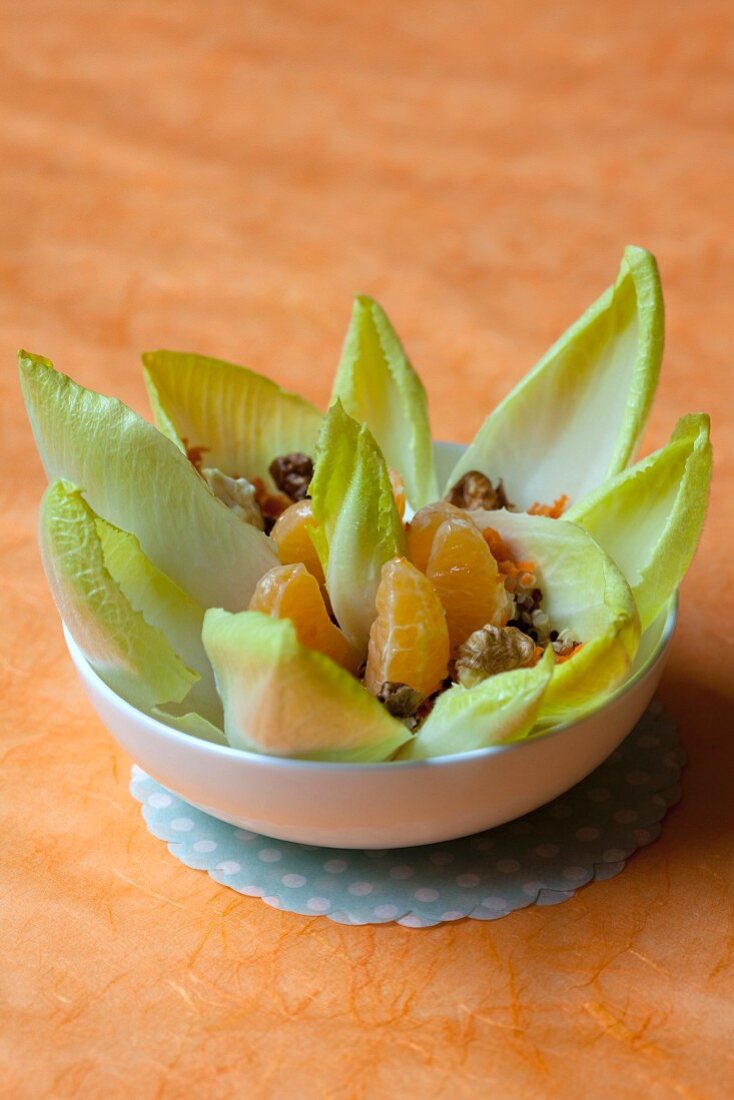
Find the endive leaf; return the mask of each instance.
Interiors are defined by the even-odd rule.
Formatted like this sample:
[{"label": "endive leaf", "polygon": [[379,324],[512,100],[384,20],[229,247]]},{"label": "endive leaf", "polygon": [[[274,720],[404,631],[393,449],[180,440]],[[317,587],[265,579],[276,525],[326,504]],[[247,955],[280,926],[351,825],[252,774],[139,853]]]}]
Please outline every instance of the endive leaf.
[{"label": "endive leaf", "polygon": [[403,553],[404,533],[397,510],[385,461],[368,428],[348,417],[338,400],[325,417],[318,443],[316,464],[310,490],[315,527],[311,534],[324,570],[328,592],[337,621],[351,643],[361,652],[366,652],[370,627],[375,616],[375,599],[383,563]]},{"label": "endive leaf", "polygon": [[143,553],[136,537],[96,517],[96,528],[106,567],[135,611],[141,613],[149,625],[161,631],[179,658],[197,674],[197,680],[186,697],[185,707],[195,712],[195,719],[206,720],[221,727],[223,718],[222,705],[218,695],[212,669],[205,652],[201,638],[204,609],[151,563]]},{"label": "endive leaf", "polygon": [[667,445],[618,475],[572,508],[566,517],[589,531],[615,561],[629,582],[637,604],[643,631],[653,622],[682,580],[693,556],[702,530],[707,506],[712,467],[709,417],[704,414],[692,414],[681,419]]},{"label": "endive leaf", "polygon": [[21,385],[37,445],[49,479],[66,478],[83,488],[87,501],[98,515],[136,536],[149,560],[203,606],[217,605],[236,610],[246,606],[260,576],[278,562],[268,537],[244,522],[214,497],[192,466],[172,442],[119,401],[104,397],[76,384],[41,357],[21,352],[19,358]]},{"label": "endive leaf", "polygon": [[411,734],[378,703],[355,678],[323,655],[300,644],[293,622],[256,612],[243,612],[233,615],[219,609],[209,609],[205,616],[203,638],[224,703],[225,733],[231,746],[255,752],[304,759],[361,762],[388,760],[409,738]]},{"label": "endive leaf", "polygon": [[633,595],[621,571],[589,534],[573,523],[501,510],[492,512],[478,511],[468,513],[481,529],[489,527],[498,532],[515,561],[533,562],[538,585],[543,594],[542,609],[548,614],[553,628],[560,631],[568,629],[574,639],[584,644],[569,660],[557,665],[540,705],[539,721],[546,725],[575,718],[625,678],[636,652],[640,635],[640,624]]},{"label": "endive leaf", "polygon": [[[199,714],[185,710],[180,714],[176,711],[185,708],[185,703],[174,709],[170,707],[154,707],[151,714],[173,728],[202,740],[212,743],[227,746],[228,742],[221,728],[208,721]],[[222,718],[219,725],[223,724]]]},{"label": "endive leaf", "polygon": [[[134,607],[109,569],[98,527],[98,519],[77,488],[57,480],[46,491],[41,503],[39,534],[44,569],[59,612],[73,638],[94,670],[115,692],[140,709],[149,712],[158,704],[181,702],[199,678],[178,656],[162,630],[146,621],[142,613]],[[148,565],[138,550],[141,567]]]},{"label": "endive leaf", "polygon": [[364,294],[356,298],[335,381],[332,400],[340,400],[346,412],[359,422],[366,423],[382,452],[388,465],[403,476],[409,502],[415,510],[438,497],[438,486],[436,478],[426,393],[420,379],[409,362],[398,337],[385,312],[376,301]]},{"label": "endive leaf", "polygon": [[503,479],[508,499],[523,510],[538,502],[550,504],[565,493],[573,504],[628,464],[635,452],[649,412],[658,379],[664,340],[664,308],[655,257],[641,248],[626,247],[616,282],[581,316],[489,416],[449,477],[449,488],[468,470],[478,469],[494,480]]},{"label": "endive leaf", "polygon": [[246,368],[205,356],[161,350],[143,354],[145,379],[157,427],[183,449],[183,439],[188,447],[205,447],[204,465],[216,468],[231,476],[269,479],[268,467],[276,456],[297,452],[313,455],[322,415],[314,406],[300,396],[282,390],[273,381]]},{"label": "endive leaf", "polygon": [[550,647],[534,667],[517,669],[492,676],[476,686],[468,689],[456,684],[439,696],[432,711],[412,741],[401,750],[399,759],[420,759],[469,751],[520,739],[526,736],[535,724],[543,696],[553,675],[554,661]]}]

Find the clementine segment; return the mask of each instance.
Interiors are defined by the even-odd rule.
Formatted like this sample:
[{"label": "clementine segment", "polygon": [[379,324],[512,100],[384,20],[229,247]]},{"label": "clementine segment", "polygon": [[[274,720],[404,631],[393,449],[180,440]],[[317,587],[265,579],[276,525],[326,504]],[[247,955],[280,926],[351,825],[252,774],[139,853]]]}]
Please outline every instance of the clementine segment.
[{"label": "clementine segment", "polygon": [[449,638],[444,610],[431,582],[405,557],[391,559],[383,566],[376,598],[377,615],[371,627],[364,686],[374,694],[378,694],[384,682],[405,684],[426,696],[436,692],[447,675],[449,652]]},{"label": "clementine segment", "polygon": [[249,610],[262,612],[276,618],[289,618],[295,625],[299,641],[304,645],[324,654],[351,673],[356,673],[360,663],[360,657],[337,626],[330,620],[318,582],[303,563],[275,566],[263,576],[258,583],[249,604]]},{"label": "clementine segment", "polygon": [[485,539],[472,521],[462,518],[444,519],[435,532],[425,570],[436,591],[445,611],[452,653],[475,631],[486,625],[502,626],[509,619],[510,603],[506,591],[503,577]]},{"label": "clementine segment", "polygon": [[276,544],[279,559],[283,565],[302,563],[323,587],[324,575],[320,560],[308,532],[314,525],[311,500],[306,499],[293,504],[283,511],[274,525],[270,536]]},{"label": "clementine segment", "polygon": [[469,522],[466,518],[466,512],[446,501],[439,501],[425,506],[416,513],[409,525],[406,536],[407,542],[407,555],[410,560],[421,572],[425,572],[436,532],[441,524],[448,518],[457,518]]}]

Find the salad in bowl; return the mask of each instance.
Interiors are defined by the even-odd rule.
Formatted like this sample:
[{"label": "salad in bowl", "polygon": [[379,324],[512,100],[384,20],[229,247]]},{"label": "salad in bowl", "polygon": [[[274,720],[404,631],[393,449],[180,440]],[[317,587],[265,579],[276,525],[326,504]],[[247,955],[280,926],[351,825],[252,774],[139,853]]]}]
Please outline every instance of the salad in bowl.
[{"label": "salad in bowl", "polygon": [[49,483],[40,508],[40,542],[47,579],[74,647],[106,687],[142,714],[190,737],[267,757],[348,765],[430,760],[543,737],[593,711],[627,679],[644,633],[669,604],[693,556],[704,520],[711,472],[709,420],[703,412],[682,416],[665,447],[634,463],[655,392],[663,353],[663,303],[656,262],[648,251],[628,246],[616,280],[493,411],[445,478],[438,479],[425,391],[382,307],[366,296],[356,298],[327,413],[244,367],[199,355],[157,350],[142,356],[154,426],[120,402],[84,389],[39,355],[19,353],[21,386]]}]

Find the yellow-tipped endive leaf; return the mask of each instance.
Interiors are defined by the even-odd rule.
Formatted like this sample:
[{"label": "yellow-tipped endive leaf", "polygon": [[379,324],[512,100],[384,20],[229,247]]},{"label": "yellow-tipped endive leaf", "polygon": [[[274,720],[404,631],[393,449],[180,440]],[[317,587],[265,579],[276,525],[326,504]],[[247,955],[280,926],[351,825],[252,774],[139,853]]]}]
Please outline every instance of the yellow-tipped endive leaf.
[{"label": "yellow-tipped endive leaf", "polygon": [[368,296],[360,295],[355,299],[351,322],[346,336],[333,390],[333,400],[340,400],[347,413],[360,423],[366,423],[380,448],[388,465],[403,476],[408,500],[415,510],[438,498],[438,492],[426,394],[420,379],[411,365],[393,327],[381,306]]},{"label": "yellow-tipped endive leaf", "polygon": [[525,510],[535,502],[550,504],[565,493],[573,504],[626,466],[634,454],[647,419],[658,380],[664,341],[664,306],[655,258],[645,250],[630,245],[625,250],[617,280],[564,334],[533,369],[491,413],[449,477],[449,488],[468,470],[478,469],[494,481],[502,478],[509,501]]},{"label": "yellow-tipped endive leaf", "polygon": [[145,558],[135,537],[114,528],[96,516],[77,488],[60,480],[48,487],[41,503],[39,533],[42,558],[49,585],[64,623],[91,666],[115,692],[143,711],[151,714],[159,706],[185,703],[186,710],[196,709],[211,724],[222,721],[221,706],[203,647],[197,640],[204,612]]},{"label": "yellow-tipped endive leaf", "polygon": [[640,624],[634,597],[621,571],[592,537],[580,527],[566,521],[499,510],[468,512],[481,529],[491,527],[500,535],[515,561],[534,562],[538,586],[543,593],[542,609],[548,614],[552,628],[560,631],[568,629],[574,639],[584,646],[568,660],[556,666],[550,683],[540,702],[539,723],[550,725],[576,717],[622,681],[628,672],[639,642]]},{"label": "yellow-tipped endive leaf", "polygon": [[355,648],[366,654],[370,628],[375,616],[375,600],[383,563],[404,553],[404,532],[397,510],[385,461],[368,428],[348,417],[338,400],[325,417],[319,439],[314,475],[310,488],[315,528],[310,533],[323,567],[330,601],[339,625]]},{"label": "yellow-tipped endive leaf", "polygon": [[712,467],[709,417],[704,414],[693,414],[680,419],[667,445],[617,476],[572,508],[567,517],[591,533],[618,565],[629,582],[637,604],[643,631],[653,622],[682,580],[693,556],[702,530],[707,507]]},{"label": "yellow-tipped endive leaf", "polygon": [[205,615],[203,639],[224,704],[225,734],[233,747],[271,755],[326,761],[372,762],[389,759],[412,736],[354,677],[323,655],[300,644],[292,621],[277,619],[259,612],[243,612],[233,615],[219,609],[209,609]]},{"label": "yellow-tipped endive leaf", "polygon": [[237,365],[205,356],[162,350],[143,354],[145,378],[156,426],[180,447],[205,447],[204,465],[216,468],[231,476],[270,479],[268,467],[276,456],[297,452],[313,455],[322,415],[314,406],[300,396],[284,391],[270,379]]},{"label": "yellow-tipped endive leaf", "polygon": [[36,442],[49,479],[65,478],[84,488],[85,498],[98,515],[137,537],[145,556],[202,606],[223,606],[236,611],[246,606],[259,578],[279,561],[267,536],[243,521],[212,495],[189,461],[172,442],[119,401],[89,391],[55,370],[48,360],[21,351],[19,358],[21,384]]},{"label": "yellow-tipped endive leaf", "polygon": [[476,686],[468,689],[456,684],[439,696],[430,714],[413,739],[401,751],[398,759],[421,759],[464,752],[518,740],[526,736],[535,724],[543,696],[551,680],[554,669],[553,654],[549,647],[535,667],[517,669],[492,676]]}]

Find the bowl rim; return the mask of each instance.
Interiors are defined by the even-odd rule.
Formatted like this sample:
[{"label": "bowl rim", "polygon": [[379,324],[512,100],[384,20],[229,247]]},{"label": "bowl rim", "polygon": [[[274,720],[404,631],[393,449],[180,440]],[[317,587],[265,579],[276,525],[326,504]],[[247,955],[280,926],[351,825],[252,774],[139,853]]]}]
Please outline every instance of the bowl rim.
[{"label": "bowl rim", "polygon": [[205,755],[211,754],[232,760],[237,759],[257,767],[274,768],[280,770],[296,770],[343,773],[350,770],[363,775],[385,770],[396,771],[455,766],[501,754],[520,751],[558,736],[612,706],[630,691],[663,657],[671,643],[678,617],[679,599],[677,591],[667,603],[667,613],[658,643],[642,665],[613,691],[577,718],[552,726],[536,735],[513,742],[417,760],[366,762],[317,761],[263,754],[203,740],[178,730],[138,709],[111,689],[93,669],[76,643],[66,625],[62,622],[64,637],[72,659],[81,677],[119,711],[145,726],[174,746],[186,746]]}]

